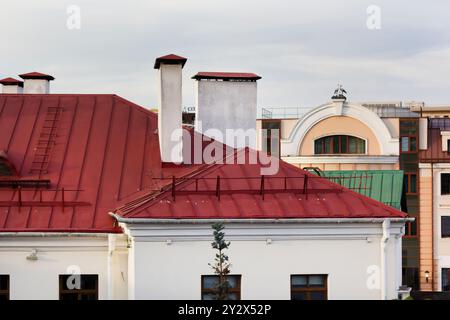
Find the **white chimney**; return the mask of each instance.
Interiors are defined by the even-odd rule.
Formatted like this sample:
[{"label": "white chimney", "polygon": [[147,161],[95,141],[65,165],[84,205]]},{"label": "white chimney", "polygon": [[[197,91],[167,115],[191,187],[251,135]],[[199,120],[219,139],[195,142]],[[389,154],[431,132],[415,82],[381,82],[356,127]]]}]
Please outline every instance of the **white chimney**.
[{"label": "white chimney", "polygon": [[6,78],[1,80],[0,79],[0,84],[4,85],[3,86],[2,91],[3,94],[21,94],[23,91],[23,82],[13,78]]},{"label": "white chimney", "polygon": [[200,72],[191,78],[196,79],[196,109],[195,124],[196,130],[208,136],[213,132],[220,132],[222,137],[214,136],[211,137],[230,146],[236,148],[248,147],[256,149],[257,145],[256,130],[257,104],[257,82],[261,77],[252,73],[211,72]]},{"label": "white chimney", "polygon": [[156,58],[154,68],[158,70],[158,129],[161,159],[162,162],[171,163],[183,163],[182,150],[182,138],[180,134],[175,138],[177,130],[182,130],[182,69],[188,59],[172,54]]},{"label": "white chimney", "polygon": [[54,77],[44,74],[37,72],[28,73],[19,75],[24,81],[24,94],[50,94],[50,81],[54,80]]}]

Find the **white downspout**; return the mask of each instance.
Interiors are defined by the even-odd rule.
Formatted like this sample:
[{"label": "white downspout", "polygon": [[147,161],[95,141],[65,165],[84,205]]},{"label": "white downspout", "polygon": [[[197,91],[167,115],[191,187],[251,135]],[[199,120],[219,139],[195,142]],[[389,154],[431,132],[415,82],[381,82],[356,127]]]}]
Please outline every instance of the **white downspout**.
[{"label": "white downspout", "polygon": [[390,238],[390,220],[386,219],[385,219],[382,224],[382,235],[380,247],[381,249],[381,300],[386,300],[387,298],[386,292],[387,290],[387,279],[386,252],[386,247],[387,243]]},{"label": "white downspout", "polygon": [[107,264],[107,299],[109,300],[113,300],[113,294],[114,290],[113,283],[113,264],[112,260],[114,251],[116,246],[116,235],[114,234],[109,234],[108,237],[108,243]]}]

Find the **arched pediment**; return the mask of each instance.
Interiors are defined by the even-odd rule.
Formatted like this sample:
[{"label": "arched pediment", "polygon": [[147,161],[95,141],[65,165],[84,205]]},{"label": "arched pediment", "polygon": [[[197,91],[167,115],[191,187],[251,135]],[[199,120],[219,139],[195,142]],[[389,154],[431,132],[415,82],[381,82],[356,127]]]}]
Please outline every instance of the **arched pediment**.
[{"label": "arched pediment", "polygon": [[361,105],[348,103],[341,101],[335,101],[330,103],[322,105],[313,109],[302,117],[297,123],[288,138],[281,140],[281,148],[282,156],[298,156],[301,145],[306,135],[315,125],[321,121],[331,117],[342,116],[354,118],[367,126],[374,134],[379,144],[381,155],[399,155],[399,139],[392,136],[388,128],[381,118],[374,112]]}]

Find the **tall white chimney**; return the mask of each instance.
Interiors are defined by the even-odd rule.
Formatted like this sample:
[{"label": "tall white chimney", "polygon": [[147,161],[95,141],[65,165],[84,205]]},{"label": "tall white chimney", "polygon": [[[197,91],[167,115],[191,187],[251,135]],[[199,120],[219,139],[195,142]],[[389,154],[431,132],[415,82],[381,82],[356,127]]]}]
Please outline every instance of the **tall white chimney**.
[{"label": "tall white chimney", "polygon": [[158,129],[161,158],[161,162],[172,163],[183,163],[182,150],[182,139],[181,135],[176,136],[176,130],[182,130],[182,70],[187,60],[186,58],[172,54],[156,58],[154,68],[158,70]]},{"label": "tall white chimney", "polygon": [[11,77],[0,80],[0,84],[3,84],[2,93],[7,94],[19,94],[23,92],[23,81],[20,81],[16,79],[12,78],[9,78]]},{"label": "tall white chimney", "polygon": [[50,81],[54,80],[54,77],[44,74],[37,72],[28,73],[19,75],[24,81],[24,94],[50,94]]},{"label": "tall white chimney", "polygon": [[236,148],[248,147],[256,149],[257,145],[256,128],[257,106],[257,82],[261,77],[252,73],[213,72],[200,72],[191,78],[196,79],[196,107],[195,126],[196,130],[208,136],[214,132],[220,132],[222,137],[218,136],[214,136],[213,138],[230,146]]}]

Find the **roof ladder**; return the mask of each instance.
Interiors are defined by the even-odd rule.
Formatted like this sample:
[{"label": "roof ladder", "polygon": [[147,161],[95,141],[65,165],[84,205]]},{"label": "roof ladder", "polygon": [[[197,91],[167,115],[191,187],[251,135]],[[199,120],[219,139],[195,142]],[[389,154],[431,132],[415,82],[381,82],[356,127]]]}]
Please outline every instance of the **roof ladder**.
[{"label": "roof ladder", "polygon": [[47,173],[48,165],[50,161],[51,152],[56,142],[58,123],[61,117],[63,111],[62,107],[56,106],[58,107],[48,107],[45,117],[43,126],[41,130],[40,134],[35,151],[34,158],[31,166],[30,173],[39,174],[39,175]]}]

